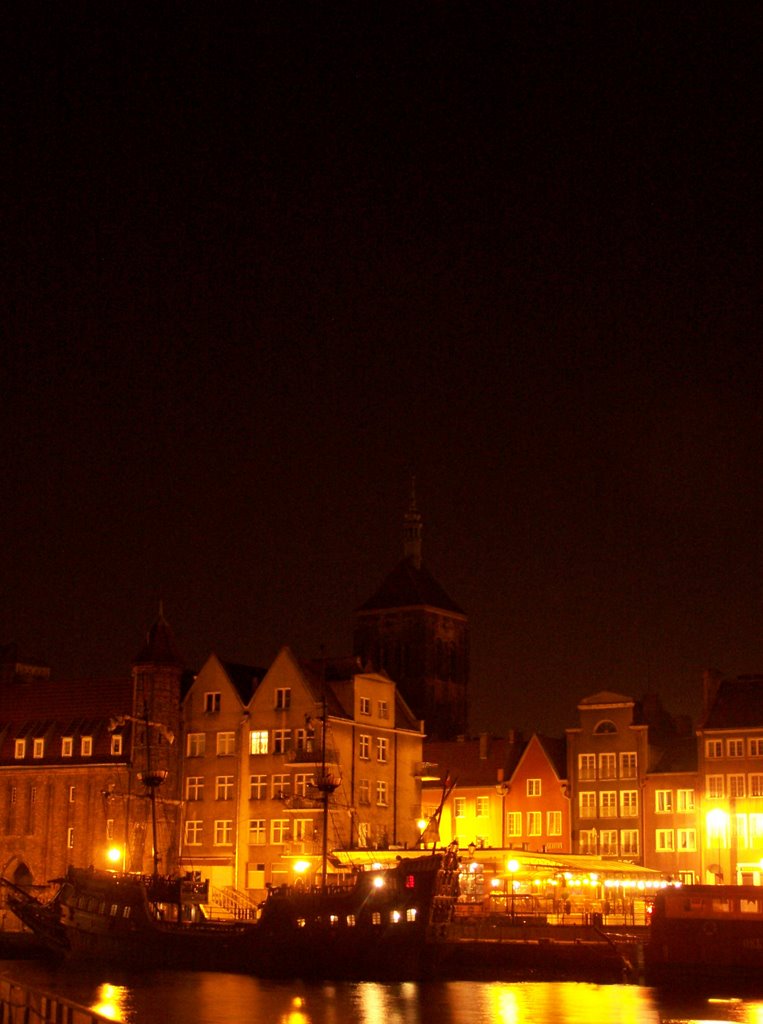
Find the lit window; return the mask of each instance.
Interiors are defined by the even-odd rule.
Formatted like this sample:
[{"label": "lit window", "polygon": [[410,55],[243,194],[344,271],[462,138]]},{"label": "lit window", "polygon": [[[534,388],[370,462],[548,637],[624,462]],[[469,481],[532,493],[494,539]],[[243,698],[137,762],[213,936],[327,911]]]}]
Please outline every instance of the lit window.
[{"label": "lit window", "polygon": [[44,738],[35,738],[33,741],[33,757],[37,759],[43,758],[44,754]]},{"label": "lit window", "polygon": [[749,775],[749,793],[750,797],[757,798],[763,797],[763,774],[758,773],[754,773]]},{"label": "lit window", "polygon": [[476,813],[477,817],[488,817],[489,813],[489,798],[486,796],[478,796],[476,799]]},{"label": "lit window", "polygon": [[268,734],[267,730],[254,730],[250,732],[250,754],[268,754]]},{"label": "lit window", "polygon": [[526,782],[526,791],[528,797],[541,797],[541,779],[535,778],[528,778]]},{"label": "lit window", "polygon": [[454,817],[459,818],[463,818],[465,815],[466,805],[466,801],[464,797],[455,797],[453,801],[454,813]]},{"label": "lit window", "polygon": [[527,835],[530,837],[536,837],[542,835],[542,815],[540,811],[529,811],[527,814]]},{"label": "lit window", "polygon": [[67,830],[67,846],[69,849],[73,849],[75,844],[75,832],[74,827],[69,827]]},{"label": "lit window", "polygon": [[206,734],[203,732],[194,732],[187,735],[187,756],[192,757],[200,757],[205,755],[206,739]]},{"label": "lit window", "polygon": [[16,739],[14,749],[14,753],[15,759],[23,759],[26,755],[26,739]]},{"label": "lit window", "polygon": [[221,703],[221,693],[217,691],[209,691],[204,693],[204,713],[214,713],[220,711]]},{"label": "lit window", "polygon": [[92,756],[92,737],[88,736],[81,736],[81,756],[86,757]]},{"label": "lit window", "polygon": [[197,846],[201,845],[202,839],[202,832],[203,824],[201,820],[188,820],[185,824],[185,844],[189,846]]},{"label": "lit window", "polygon": [[600,779],[612,779],[616,778],[616,753],[605,752],[599,755],[599,775]]},{"label": "lit window", "polygon": [[61,757],[72,757],[73,753],[73,737],[62,737],[61,744]]},{"label": "lit window", "polygon": [[595,754],[580,754],[578,758],[578,765],[579,779],[582,781],[591,781],[596,779],[596,758]]},{"label": "lit window", "polygon": [[123,736],[118,734],[116,735],[112,735],[111,740],[111,755],[118,756],[122,754],[123,746]]},{"label": "lit window", "polygon": [[628,779],[637,777],[637,756],[636,752],[621,752],[619,756],[620,758],[620,777]]},{"label": "lit window", "polygon": [[581,829],[579,834],[581,839],[579,839],[580,847],[579,852],[582,854],[596,854],[598,850],[598,834],[596,829],[587,830]]},{"label": "lit window", "polygon": [[235,754],[235,733],[231,731],[222,731],[217,733],[216,740],[216,752],[218,756],[226,756]]}]

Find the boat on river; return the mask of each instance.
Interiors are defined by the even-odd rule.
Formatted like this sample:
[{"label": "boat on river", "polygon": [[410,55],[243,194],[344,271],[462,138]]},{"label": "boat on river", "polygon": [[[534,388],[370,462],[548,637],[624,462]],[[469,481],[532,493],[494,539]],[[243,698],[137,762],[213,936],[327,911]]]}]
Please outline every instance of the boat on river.
[{"label": "boat on river", "polygon": [[208,917],[208,883],[189,877],[150,876],[70,867],[53,897],[46,903],[9,883],[8,907],[40,939],[51,954],[63,959],[117,963],[128,967],[220,970],[245,970],[256,939],[256,922],[213,920]]},{"label": "boat on river", "polygon": [[647,982],[655,985],[680,983],[710,985],[726,982],[763,991],[763,887],[742,885],[689,885],[666,888],[655,895],[645,953],[645,970]]}]

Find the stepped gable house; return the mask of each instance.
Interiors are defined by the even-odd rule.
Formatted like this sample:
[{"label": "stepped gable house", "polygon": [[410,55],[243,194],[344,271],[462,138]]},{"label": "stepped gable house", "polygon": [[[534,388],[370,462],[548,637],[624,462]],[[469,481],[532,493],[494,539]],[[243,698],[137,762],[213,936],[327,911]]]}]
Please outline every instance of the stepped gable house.
[{"label": "stepped gable house", "polygon": [[383,671],[396,681],[405,700],[417,718],[423,719],[428,737],[444,740],[466,733],[469,668],[469,629],[467,616],[434,578],[422,561],[422,520],[413,492],[404,520],[404,556],[373,595],[356,611],[353,644],[354,653],[371,671]]}]

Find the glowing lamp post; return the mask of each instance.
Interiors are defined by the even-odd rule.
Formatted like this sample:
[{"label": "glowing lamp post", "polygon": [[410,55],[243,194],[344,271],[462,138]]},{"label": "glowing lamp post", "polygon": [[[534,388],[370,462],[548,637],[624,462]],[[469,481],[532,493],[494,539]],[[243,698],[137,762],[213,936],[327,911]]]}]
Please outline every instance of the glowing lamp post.
[{"label": "glowing lamp post", "polygon": [[708,841],[714,833],[717,841],[717,848],[718,856],[716,878],[716,884],[720,884],[723,880],[723,874],[721,862],[721,853],[724,837],[729,820],[729,816],[727,812],[721,808],[713,808],[707,815]]}]

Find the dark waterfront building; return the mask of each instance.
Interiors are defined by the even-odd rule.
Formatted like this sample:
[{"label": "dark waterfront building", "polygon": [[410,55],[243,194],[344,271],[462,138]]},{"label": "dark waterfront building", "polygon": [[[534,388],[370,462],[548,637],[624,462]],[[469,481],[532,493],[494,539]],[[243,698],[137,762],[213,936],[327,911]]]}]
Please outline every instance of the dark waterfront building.
[{"label": "dark waterfront building", "polygon": [[467,615],[448,595],[422,562],[422,521],[413,491],[404,522],[404,556],[373,595],[356,611],[353,649],[363,665],[377,671],[383,670],[397,683],[404,698],[417,717],[424,720],[427,736],[444,740],[467,733],[467,698],[469,671],[469,632]]}]

